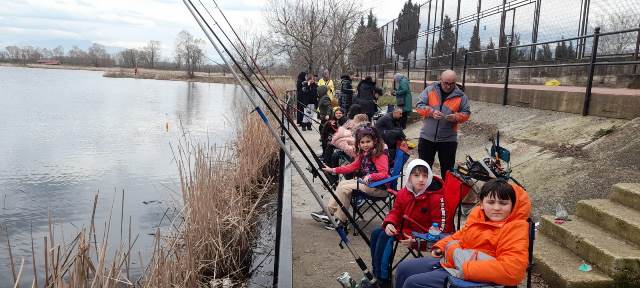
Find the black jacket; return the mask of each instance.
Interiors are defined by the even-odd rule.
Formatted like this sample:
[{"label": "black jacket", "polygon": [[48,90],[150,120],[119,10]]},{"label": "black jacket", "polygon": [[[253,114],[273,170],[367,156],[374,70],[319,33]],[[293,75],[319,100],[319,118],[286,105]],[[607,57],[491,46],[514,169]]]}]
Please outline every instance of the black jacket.
[{"label": "black jacket", "polygon": [[377,120],[375,124],[375,127],[389,148],[390,149],[395,149],[396,143],[398,141],[406,138],[401,126],[400,119],[393,119],[392,112],[386,114]]},{"label": "black jacket", "polygon": [[317,106],[318,102],[318,88],[317,83],[314,82],[310,84],[307,84],[307,82],[305,82],[304,91],[302,100],[301,100],[304,105],[313,104]]},{"label": "black jacket", "polygon": [[347,75],[343,75],[341,78],[340,87],[340,95],[339,102],[340,106],[346,109],[348,109],[351,105],[353,101],[353,91],[352,82],[351,78]]},{"label": "black jacket", "polygon": [[378,110],[376,102],[376,94],[381,95],[383,94],[382,89],[376,87],[376,83],[372,80],[364,79],[358,85],[358,94],[356,99],[354,102],[362,106],[364,113],[371,116]]}]

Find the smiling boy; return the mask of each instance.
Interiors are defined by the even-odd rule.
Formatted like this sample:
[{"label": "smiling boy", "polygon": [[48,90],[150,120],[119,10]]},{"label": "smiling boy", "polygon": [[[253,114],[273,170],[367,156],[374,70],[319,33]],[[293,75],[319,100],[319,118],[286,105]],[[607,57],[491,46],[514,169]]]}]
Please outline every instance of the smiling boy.
[{"label": "smiling boy", "polygon": [[432,257],[404,261],[399,265],[396,281],[396,287],[443,287],[444,281],[450,274],[462,279],[470,281],[492,283],[499,285],[516,285],[521,282],[525,275],[528,257],[528,224],[525,220],[530,216],[531,203],[526,192],[522,187],[508,183],[503,180],[496,179],[489,181],[483,185],[479,195],[482,203],[472,210],[463,228],[454,234],[436,243],[431,253]]}]

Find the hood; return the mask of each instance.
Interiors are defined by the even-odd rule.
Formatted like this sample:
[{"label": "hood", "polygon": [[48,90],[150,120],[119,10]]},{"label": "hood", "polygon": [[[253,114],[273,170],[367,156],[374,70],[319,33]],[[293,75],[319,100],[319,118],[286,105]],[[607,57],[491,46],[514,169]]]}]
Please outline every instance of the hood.
[{"label": "hood", "polygon": [[421,159],[414,159],[409,163],[405,169],[405,175],[410,175],[410,174],[414,167],[419,166],[423,166],[427,167],[428,171],[428,175],[427,182],[425,186],[425,189],[421,191],[415,191],[413,188],[412,184],[407,179],[406,188],[412,193],[417,196],[425,192],[430,185],[431,185],[433,178],[433,174],[431,168],[426,161],[425,161]]},{"label": "hood", "polygon": [[[526,221],[530,217],[531,211],[531,202],[527,192],[521,186],[514,184],[510,183],[515,192],[516,196],[516,202],[510,214],[503,223],[506,223],[518,220]],[[471,212],[468,217],[467,222],[487,222],[484,212],[478,204]]]},{"label": "hood", "polygon": [[323,96],[327,95],[328,90],[327,86],[319,86],[317,90],[318,94],[319,97],[323,97]]},{"label": "hood", "polygon": [[341,78],[342,79],[350,80],[350,76],[348,75],[342,75]]}]

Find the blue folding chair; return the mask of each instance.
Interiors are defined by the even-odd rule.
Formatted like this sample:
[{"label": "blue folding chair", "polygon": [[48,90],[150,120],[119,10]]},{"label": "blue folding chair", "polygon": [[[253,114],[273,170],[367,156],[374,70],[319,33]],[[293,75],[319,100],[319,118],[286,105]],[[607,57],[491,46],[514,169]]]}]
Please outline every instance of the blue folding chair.
[{"label": "blue folding chair", "polygon": [[[377,218],[383,221],[386,214],[385,209],[391,209],[393,202],[394,194],[390,193],[389,195],[382,197],[375,197],[367,194],[359,189],[360,182],[358,182],[357,188],[352,193],[351,203],[353,215],[352,215],[355,220],[366,220],[365,224],[360,227],[363,229],[368,226],[371,222]],[[374,182],[368,184],[368,187],[382,189],[386,191],[397,190],[398,178],[400,178],[400,185],[402,185],[403,169],[404,165],[409,158],[409,154],[400,149],[397,149],[393,165],[390,171],[390,177]],[[365,213],[370,210],[375,213],[369,218],[365,217]],[[358,235],[356,229],[354,229],[354,235]]]}]

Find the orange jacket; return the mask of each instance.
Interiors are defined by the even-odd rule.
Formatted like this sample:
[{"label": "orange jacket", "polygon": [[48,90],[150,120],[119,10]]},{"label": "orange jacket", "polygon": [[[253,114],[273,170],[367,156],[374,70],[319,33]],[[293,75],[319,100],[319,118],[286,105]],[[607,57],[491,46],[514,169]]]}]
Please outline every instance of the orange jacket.
[{"label": "orange jacket", "polygon": [[[525,276],[528,259],[528,224],[526,220],[530,215],[531,203],[527,193],[522,187],[512,184],[516,194],[516,203],[510,215],[503,222],[492,222],[485,218],[484,211],[478,206],[471,211],[462,229],[450,236],[437,242],[433,247],[441,249],[444,253],[441,263],[443,267],[455,269],[453,255],[455,250],[459,248],[473,250],[475,254],[463,262],[462,269],[462,278],[469,281],[486,282],[502,285],[518,285]],[[478,254],[485,254],[491,257],[479,257]]]}]

